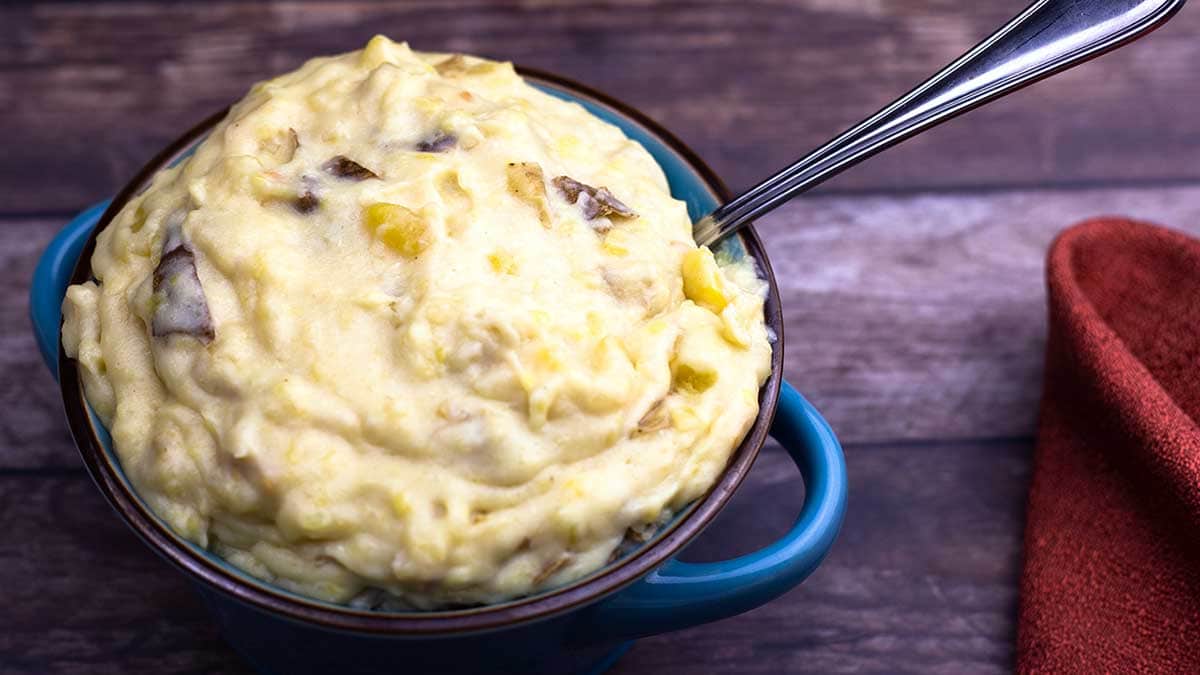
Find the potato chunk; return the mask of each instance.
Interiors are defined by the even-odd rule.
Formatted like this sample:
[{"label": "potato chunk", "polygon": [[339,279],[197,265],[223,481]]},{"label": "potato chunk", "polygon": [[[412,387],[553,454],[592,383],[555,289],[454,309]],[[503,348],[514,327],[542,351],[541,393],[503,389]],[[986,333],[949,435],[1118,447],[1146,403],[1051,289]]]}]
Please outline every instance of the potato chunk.
[{"label": "potato chunk", "polygon": [[429,248],[434,238],[429,226],[421,216],[404,206],[382,202],[371,205],[365,209],[364,216],[366,227],[382,242],[405,257],[416,258]]},{"label": "potato chunk", "polygon": [[188,246],[180,243],[165,252],[153,273],[153,288],[156,298],[156,305],[152,319],[152,334],[157,337],[178,334],[190,335],[208,344],[216,335],[203,289],[197,273],[194,254]]},{"label": "potato chunk", "polygon": [[549,227],[551,219],[547,202],[547,193],[545,185],[543,170],[537,163],[527,162],[523,163],[509,163],[506,168],[508,190],[518,199],[533,207],[538,213],[539,219],[543,226]]},{"label": "potato chunk", "polygon": [[691,393],[702,393],[708,390],[717,382],[718,374],[715,370],[710,370],[685,363],[677,363],[673,370],[673,383],[676,389]]},{"label": "potato chunk", "polygon": [[[590,221],[609,216],[618,216],[624,218],[632,218],[637,216],[631,209],[618,199],[605,187],[596,188],[563,175],[555,178],[553,182],[568,202],[581,208],[585,217]],[[601,232],[607,231],[611,225],[603,225],[593,224],[594,228]]]},{"label": "potato chunk", "polygon": [[685,296],[701,306],[719,315],[729,302],[729,295],[725,287],[725,281],[710,249],[705,246],[688,251],[684,256],[682,266],[683,283]]}]

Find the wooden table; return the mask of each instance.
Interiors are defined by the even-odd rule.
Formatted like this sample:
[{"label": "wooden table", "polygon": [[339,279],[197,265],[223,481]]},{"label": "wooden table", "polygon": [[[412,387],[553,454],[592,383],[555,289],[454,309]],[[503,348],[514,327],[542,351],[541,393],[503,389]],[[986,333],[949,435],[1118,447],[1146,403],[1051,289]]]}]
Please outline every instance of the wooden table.
[{"label": "wooden table", "polygon": [[[1087,216],[1119,212],[1200,232],[1200,8],[1189,8],[1149,39],[957,120],[880,156],[759,224],[783,288],[787,330],[787,375],[827,416],[844,441],[851,481],[850,508],[841,537],[829,559],[804,585],[775,602],[730,621],[641,641],[615,673],[1002,672],[1012,667],[1021,537],[1044,338],[1043,255],[1055,232]],[[411,41],[417,48],[474,52],[561,72],[641,107],[693,145],[736,189],[745,186],[895,97],[1015,13],[1025,0],[840,0],[656,3],[643,1],[502,3],[427,0],[408,3],[89,3],[0,8],[0,468],[0,671],[7,673],[243,673],[247,670],[217,635],[185,581],[134,539],[91,486],[65,429],[58,394],[39,360],[26,319],[28,282],[38,252],[73,212],[114,192],[159,147],[206,114],[239,97],[254,81],[296,66],[308,56],[355,49],[376,31]],[[689,554],[708,560],[751,550],[783,531],[801,501],[795,471],[778,447],[765,452],[731,506]]]}]

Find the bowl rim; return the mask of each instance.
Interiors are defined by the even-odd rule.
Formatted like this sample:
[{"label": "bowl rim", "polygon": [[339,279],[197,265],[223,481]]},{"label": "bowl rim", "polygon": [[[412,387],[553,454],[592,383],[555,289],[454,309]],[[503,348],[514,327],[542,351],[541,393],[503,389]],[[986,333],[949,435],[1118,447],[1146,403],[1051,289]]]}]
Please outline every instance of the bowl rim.
[{"label": "bowl rim", "polygon": [[[764,308],[765,321],[776,337],[772,346],[771,373],[760,389],[760,412],[715,484],[648,544],[629,555],[563,587],[494,604],[462,609],[392,613],[336,606],[282,591],[265,581],[261,586],[248,584],[224,565],[194,553],[128,488],[109,458],[95,429],[84,398],[82,381],[76,362],[66,356],[59,338],[59,381],[69,427],[86,468],[107,501],[141,540],[194,581],[259,610],[331,629],[371,634],[419,636],[459,634],[509,627],[577,610],[631,585],[675,556],[715,518],[749,471],[767,437],[776,412],[782,379],[784,340],[782,314],[778,286],[765,250],[752,226],[740,231],[742,244],[755,261],[769,286]],[[719,200],[729,200],[731,193],[723,182],[693,150],[647,115],[609,95],[564,77],[532,68],[515,66],[519,75],[535,84],[541,83],[609,109],[639,126],[677,155]],[[153,176],[220,122],[228,111],[228,107],[202,120],[153,157],[118,193],[90,233],[71,276],[71,285],[91,280],[91,262],[97,236]]]}]

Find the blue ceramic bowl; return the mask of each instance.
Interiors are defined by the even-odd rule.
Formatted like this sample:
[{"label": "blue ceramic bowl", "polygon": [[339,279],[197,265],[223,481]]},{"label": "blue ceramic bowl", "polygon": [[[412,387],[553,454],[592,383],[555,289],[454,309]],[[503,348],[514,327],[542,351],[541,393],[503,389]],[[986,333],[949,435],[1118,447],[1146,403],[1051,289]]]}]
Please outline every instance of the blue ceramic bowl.
[{"label": "blue ceramic bowl", "polygon": [[[760,393],[760,415],[715,486],[638,549],[593,574],[558,589],[496,605],[450,611],[390,613],[357,610],[296,595],[252,577],[172,532],[138,497],[119,466],[108,435],[85,401],[76,364],[62,353],[60,341],[61,305],[67,285],[89,279],[94,236],[159,169],[186,156],[222,116],[223,112],[206,120],[154,159],[115,199],[86,209],[53,239],[37,266],[31,292],[31,315],[42,356],[59,381],[72,432],[89,472],[114,509],[149,546],[192,579],[229,641],[261,672],[288,675],[335,672],[344,675],[398,670],[425,673],[598,673],[610,666],[637,637],[675,630],[735,615],[760,605],[796,586],[814,570],[830,549],[842,521],[846,497],[845,465],[839,442],[816,410],[781,377],[783,342],[779,296],[765,251],[752,229],[724,244],[732,255],[753,255],[770,287],[765,318],[778,337],[772,357],[773,372]],[[804,478],[804,505],[793,527],[777,541],[754,553],[723,562],[683,563],[674,556],[715,517],[749,470],[768,433],[786,447]],[[665,170],[674,196],[686,202],[694,220],[729,196],[719,179],[677,139],[643,115],[595,91],[552,75],[521,69],[527,80],[550,94],[578,102],[645,146]]]}]

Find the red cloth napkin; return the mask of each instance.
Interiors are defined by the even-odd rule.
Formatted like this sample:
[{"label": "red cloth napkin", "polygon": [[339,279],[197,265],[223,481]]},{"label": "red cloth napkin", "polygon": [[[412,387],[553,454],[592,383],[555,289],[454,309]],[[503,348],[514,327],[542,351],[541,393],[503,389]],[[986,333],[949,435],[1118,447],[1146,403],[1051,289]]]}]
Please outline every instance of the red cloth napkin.
[{"label": "red cloth napkin", "polygon": [[1028,673],[1200,673],[1200,414],[1200,241],[1161,227],[1121,219],[1099,219],[1067,229],[1052,246],[1048,259],[1049,335],[1044,389],[1028,508],[1017,649],[1018,669]]}]

